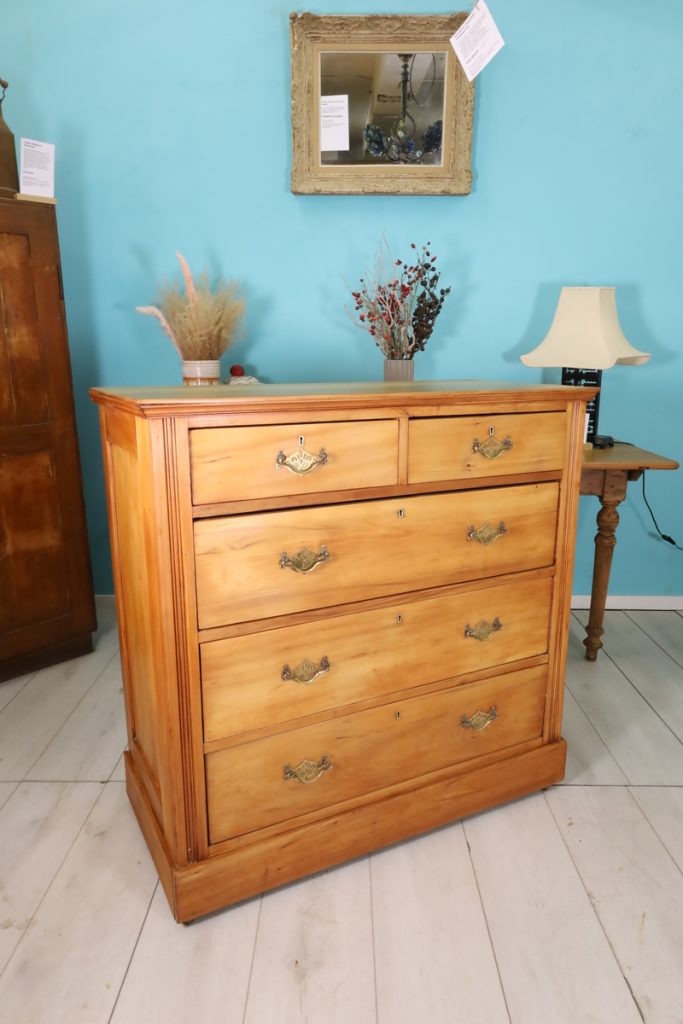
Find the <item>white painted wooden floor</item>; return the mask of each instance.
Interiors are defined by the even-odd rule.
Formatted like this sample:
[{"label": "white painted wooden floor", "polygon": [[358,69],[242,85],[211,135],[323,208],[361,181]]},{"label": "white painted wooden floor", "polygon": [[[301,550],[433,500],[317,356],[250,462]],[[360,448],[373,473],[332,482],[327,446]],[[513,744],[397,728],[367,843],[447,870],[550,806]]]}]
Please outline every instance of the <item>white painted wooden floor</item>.
[{"label": "white painted wooden floor", "polygon": [[593,666],[583,660],[581,612],[573,619],[565,725],[570,750],[566,785],[477,816],[186,926],[174,924],[125,796],[120,756],[125,740],[116,635],[111,604],[100,604],[101,627],[94,654],[0,685],[0,1021],[4,1024],[230,1024],[332,1024],[554,1024],[683,1024],[683,618],[676,612],[608,612],[605,648]]}]

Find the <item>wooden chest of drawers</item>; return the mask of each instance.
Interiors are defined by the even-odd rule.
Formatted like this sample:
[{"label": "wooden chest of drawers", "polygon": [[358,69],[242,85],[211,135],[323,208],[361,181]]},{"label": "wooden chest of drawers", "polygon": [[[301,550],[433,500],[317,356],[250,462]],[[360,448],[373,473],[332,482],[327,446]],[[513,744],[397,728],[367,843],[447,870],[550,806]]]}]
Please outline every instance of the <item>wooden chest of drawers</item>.
[{"label": "wooden chest of drawers", "polygon": [[585,389],[467,384],[312,385],[92,391],[100,405],[129,739],[126,763],[128,792],[176,918],[182,922],[386,844],[551,784],[564,774],[565,746],[560,734],[566,644]]}]

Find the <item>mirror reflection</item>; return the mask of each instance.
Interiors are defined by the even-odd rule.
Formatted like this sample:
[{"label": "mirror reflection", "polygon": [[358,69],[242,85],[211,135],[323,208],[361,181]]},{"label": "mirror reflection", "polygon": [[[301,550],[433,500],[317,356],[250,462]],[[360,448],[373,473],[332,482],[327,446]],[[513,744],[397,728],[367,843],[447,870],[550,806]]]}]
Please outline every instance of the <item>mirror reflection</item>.
[{"label": "mirror reflection", "polygon": [[378,164],[411,165],[441,165],[444,109],[444,80],[447,53],[442,52],[391,53],[383,52],[322,52],[320,56],[320,161],[322,165]]}]

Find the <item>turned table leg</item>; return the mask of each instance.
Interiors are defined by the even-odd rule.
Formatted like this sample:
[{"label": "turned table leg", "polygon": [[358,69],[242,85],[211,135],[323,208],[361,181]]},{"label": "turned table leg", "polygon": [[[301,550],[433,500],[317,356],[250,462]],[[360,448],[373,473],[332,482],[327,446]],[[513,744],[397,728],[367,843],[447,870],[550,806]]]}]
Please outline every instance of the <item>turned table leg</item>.
[{"label": "turned table leg", "polygon": [[586,631],[587,635],[583,642],[586,648],[586,660],[595,661],[599,650],[602,646],[603,625],[613,552],[616,542],[616,530],[619,523],[617,508],[625,496],[628,477],[625,471],[608,471],[602,476],[601,487],[596,491],[601,503],[597,518],[598,531],[595,537],[595,551],[590,610]]},{"label": "turned table leg", "polygon": [[616,542],[616,529],[619,523],[617,508],[619,501],[603,501],[597,517],[598,531],[595,538],[595,554],[589,619],[586,629],[587,635],[583,642],[586,648],[585,658],[590,661],[596,661],[598,650],[602,647],[603,623],[613,552]]}]

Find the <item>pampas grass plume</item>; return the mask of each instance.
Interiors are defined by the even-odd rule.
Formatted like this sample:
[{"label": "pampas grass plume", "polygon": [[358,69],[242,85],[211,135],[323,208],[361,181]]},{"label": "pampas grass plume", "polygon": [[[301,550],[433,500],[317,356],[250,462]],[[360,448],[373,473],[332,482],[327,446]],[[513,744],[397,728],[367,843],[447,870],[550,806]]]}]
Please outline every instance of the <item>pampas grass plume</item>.
[{"label": "pampas grass plume", "polygon": [[243,318],[245,305],[236,282],[219,280],[212,289],[206,270],[195,284],[189,265],[181,253],[177,252],[185,288],[183,293],[178,285],[166,283],[161,286],[156,306],[136,307],[137,311],[155,317],[171,340],[183,360],[217,360],[236,338]]}]

